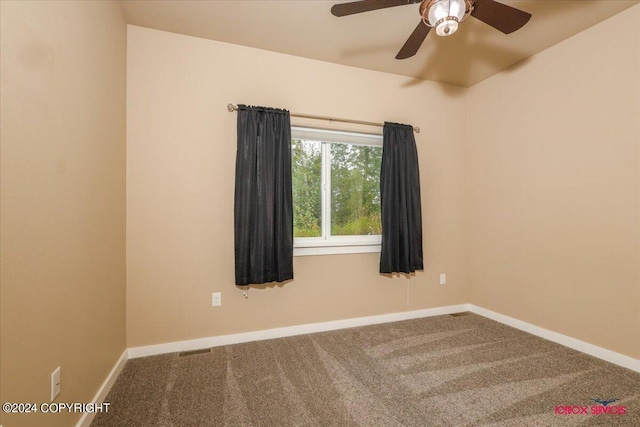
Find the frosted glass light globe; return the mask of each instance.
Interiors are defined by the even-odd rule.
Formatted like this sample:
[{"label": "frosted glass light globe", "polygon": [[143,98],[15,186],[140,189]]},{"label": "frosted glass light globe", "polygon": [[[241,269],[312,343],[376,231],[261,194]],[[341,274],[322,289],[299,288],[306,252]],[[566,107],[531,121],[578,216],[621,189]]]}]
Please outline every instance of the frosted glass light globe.
[{"label": "frosted glass light globe", "polygon": [[464,0],[439,0],[430,7],[428,14],[428,20],[430,25],[436,28],[436,33],[440,36],[447,36],[456,32],[458,28],[458,24],[464,16],[466,9],[466,5]]}]

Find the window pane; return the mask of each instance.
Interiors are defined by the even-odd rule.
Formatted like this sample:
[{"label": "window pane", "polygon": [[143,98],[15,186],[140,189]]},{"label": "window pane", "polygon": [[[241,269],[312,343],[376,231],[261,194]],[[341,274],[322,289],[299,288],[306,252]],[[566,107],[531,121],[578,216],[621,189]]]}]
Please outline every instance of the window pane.
[{"label": "window pane", "polygon": [[294,237],[320,237],[322,233],[321,212],[321,143],[316,141],[297,140],[293,138],[292,143],[292,182],[294,218]]},{"label": "window pane", "polygon": [[357,235],[381,235],[380,204],[380,183],[379,179],[381,163],[382,148],[378,147],[344,144],[331,144],[331,234],[336,236]]}]

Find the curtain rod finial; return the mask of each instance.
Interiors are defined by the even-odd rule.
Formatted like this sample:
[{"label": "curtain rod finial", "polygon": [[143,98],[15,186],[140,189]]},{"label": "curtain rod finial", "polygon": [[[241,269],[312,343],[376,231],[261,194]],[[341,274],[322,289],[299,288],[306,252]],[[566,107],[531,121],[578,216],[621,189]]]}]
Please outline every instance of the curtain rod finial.
[{"label": "curtain rod finial", "polygon": [[229,103],[227,106],[228,111],[231,112],[235,111],[236,109],[236,108],[233,104]]},{"label": "curtain rod finial", "polygon": [[414,127],[415,134],[416,133],[420,133],[420,127]]}]

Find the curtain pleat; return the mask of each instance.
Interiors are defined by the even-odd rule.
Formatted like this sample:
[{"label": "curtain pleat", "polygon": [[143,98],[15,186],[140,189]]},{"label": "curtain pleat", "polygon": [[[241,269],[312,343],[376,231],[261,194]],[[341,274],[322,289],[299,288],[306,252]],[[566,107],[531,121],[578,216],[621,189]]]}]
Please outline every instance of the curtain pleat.
[{"label": "curtain pleat", "polygon": [[261,284],[271,282],[281,282],[293,279],[293,222],[291,160],[291,138],[290,115],[286,110],[239,105],[237,121],[237,146],[234,211],[235,257],[235,267],[236,285]]},{"label": "curtain pleat", "polygon": [[383,148],[380,183],[381,187],[381,202],[382,242],[380,260],[380,273],[411,273],[417,270],[423,270],[422,223],[419,170],[417,151],[412,126],[393,123],[385,123],[383,133]]}]

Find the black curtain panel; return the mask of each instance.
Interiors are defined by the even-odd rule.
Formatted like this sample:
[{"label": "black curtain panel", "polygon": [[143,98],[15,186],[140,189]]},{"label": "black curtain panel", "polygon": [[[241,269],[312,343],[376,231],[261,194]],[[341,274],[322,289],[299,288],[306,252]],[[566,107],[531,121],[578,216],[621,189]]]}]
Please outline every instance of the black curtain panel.
[{"label": "black curtain panel", "polygon": [[422,225],[419,168],[417,152],[412,126],[392,123],[385,123],[383,133],[383,148],[380,183],[381,187],[381,203],[382,241],[380,261],[380,273],[393,273],[397,272],[408,273],[423,269]]},{"label": "black curtain panel", "polygon": [[237,148],[235,186],[234,221],[235,230],[235,267],[236,285],[261,284],[271,282],[282,282],[293,278],[293,219],[291,165],[291,138],[290,115],[286,110],[239,105],[237,121]]}]

